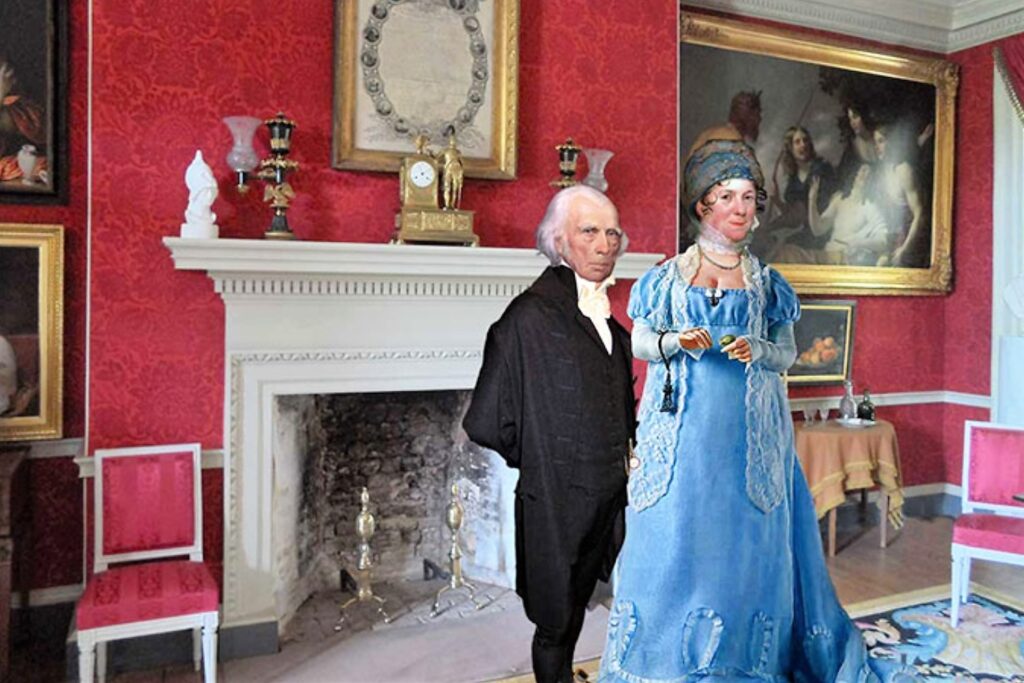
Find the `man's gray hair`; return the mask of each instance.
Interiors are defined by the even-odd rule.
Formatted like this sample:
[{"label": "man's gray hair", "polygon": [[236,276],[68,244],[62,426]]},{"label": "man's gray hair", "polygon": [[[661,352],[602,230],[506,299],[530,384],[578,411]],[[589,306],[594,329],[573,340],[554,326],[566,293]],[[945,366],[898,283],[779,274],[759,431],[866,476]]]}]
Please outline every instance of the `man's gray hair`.
[{"label": "man's gray hair", "polygon": [[[558,244],[559,239],[569,227],[570,209],[574,200],[578,198],[584,198],[597,203],[610,206],[618,217],[618,211],[609,198],[601,192],[587,185],[578,184],[561,190],[552,198],[536,230],[537,249],[547,257],[553,266],[559,265],[563,259]],[[619,257],[625,252],[628,246],[628,237],[623,233],[618,252]]]}]

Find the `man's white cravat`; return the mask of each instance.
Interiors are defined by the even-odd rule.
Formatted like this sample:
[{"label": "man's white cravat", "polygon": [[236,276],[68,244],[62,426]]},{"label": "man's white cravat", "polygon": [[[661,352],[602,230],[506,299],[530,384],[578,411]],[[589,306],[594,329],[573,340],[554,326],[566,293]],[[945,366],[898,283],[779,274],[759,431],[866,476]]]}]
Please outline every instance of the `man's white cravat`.
[{"label": "man's white cravat", "polygon": [[600,283],[591,282],[575,274],[578,294],[578,306],[580,311],[592,321],[609,354],[612,350],[612,338],[608,320],[611,314],[609,300],[606,292],[607,288],[615,283],[614,277],[610,277]]}]

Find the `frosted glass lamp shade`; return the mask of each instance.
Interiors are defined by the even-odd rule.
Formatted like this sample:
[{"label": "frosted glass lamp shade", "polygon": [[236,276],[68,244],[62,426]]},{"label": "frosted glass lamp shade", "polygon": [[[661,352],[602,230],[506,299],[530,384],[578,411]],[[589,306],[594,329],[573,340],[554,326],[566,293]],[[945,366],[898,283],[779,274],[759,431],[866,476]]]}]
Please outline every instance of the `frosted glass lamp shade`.
[{"label": "frosted glass lamp shade", "polygon": [[249,173],[259,164],[259,158],[253,146],[253,141],[256,130],[262,122],[259,118],[247,116],[230,116],[223,119],[232,134],[233,145],[226,157],[226,162],[231,169],[238,173]]},{"label": "frosted glass lamp shade", "polygon": [[588,162],[589,172],[583,183],[603,193],[607,191],[608,187],[608,183],[605,174],[605,167],[613,155],[613,152],[604,149],[588,148],[584,148],[583,152]]}]

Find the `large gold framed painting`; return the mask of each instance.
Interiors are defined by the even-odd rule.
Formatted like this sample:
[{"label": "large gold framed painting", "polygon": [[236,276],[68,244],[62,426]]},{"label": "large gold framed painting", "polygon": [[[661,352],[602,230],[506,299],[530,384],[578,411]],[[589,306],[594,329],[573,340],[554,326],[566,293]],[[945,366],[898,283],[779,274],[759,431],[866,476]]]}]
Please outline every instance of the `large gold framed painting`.
[{"label": "large gold framed painting", "polygon": [[333,167],[352,170],[397,171],[402,157],[415,152],[415,139],[423,134],[433,146],[444,146],[453,134],[464,159],[465,175],[475,178],[515,179],[517,149],[519,0],[336,0],[336,22],[334,93]]},{"label": "large gold framed painting", "polygon": [[[957,66],[947,61],[865,49],[849,44],[776,29],[684,12],[680,23],[680,168],[696,144],[715,138],[745,139],[753,148],[765,173],[766,197],[751,244],[752,253],[776,267],[800,293],[843,294],[941,294],[951,290],[953,270],[951,252],[955,101],[958,82]],[[680,228],[680,248],[692,241],[692,225]]]}]

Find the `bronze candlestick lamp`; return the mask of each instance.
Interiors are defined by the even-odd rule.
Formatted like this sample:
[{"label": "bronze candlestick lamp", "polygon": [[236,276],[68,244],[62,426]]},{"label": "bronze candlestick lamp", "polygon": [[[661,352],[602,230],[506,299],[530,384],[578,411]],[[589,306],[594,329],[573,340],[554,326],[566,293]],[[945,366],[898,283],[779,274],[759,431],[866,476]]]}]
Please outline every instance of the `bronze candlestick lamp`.
[{"label": "bronze candlestick lamp", "polygon": [[286,179],[286,175],[298,168],[298,162],[286,158],[290,151],[292,132],[296,126],[295,122],[285,117],[284,113],[279,111],[274,118],[264,121],[270,133],[271,156],[261,161],[259,170],[256,175],[267,183],[264,193],[264,201],[269,203],[274,212],[269,230],[264,233],[267,239],[294,239],[294,234],[287,223],[286,212],[292,199],[296,194]]},{"label": "bronze candlestick lamp", "polygon": [[295,239],[287,221],[286,214],[291,200],[296,195],[286,176],[298,168],[298,163],[286,158],[290,151],[292,133],[296,126],[295,122],[287,118],[281,111],[274,118],[263,121],[269,131],[271,155],[259,162],[252,144],[253,137],[260,122],[258,118],[246,116],[230,116],[223,120],[233,135],[233,146],[226,159],[228,164],[237,175],[237,190],[241,195],[248,191],[248,179],[253,176],[266,182],[263,201],[269,203],[274,212],[270,227],[265,233],[267,239]]},{"label": "bronze candlestick lamp", "polygon": [[578,160],[582,148],[574,142],[570,136],[565,142],[555,147],[559,157],[559,169],[560,177],[549,184],[560,189],[575,186],[578,182],[575,178]]}]

